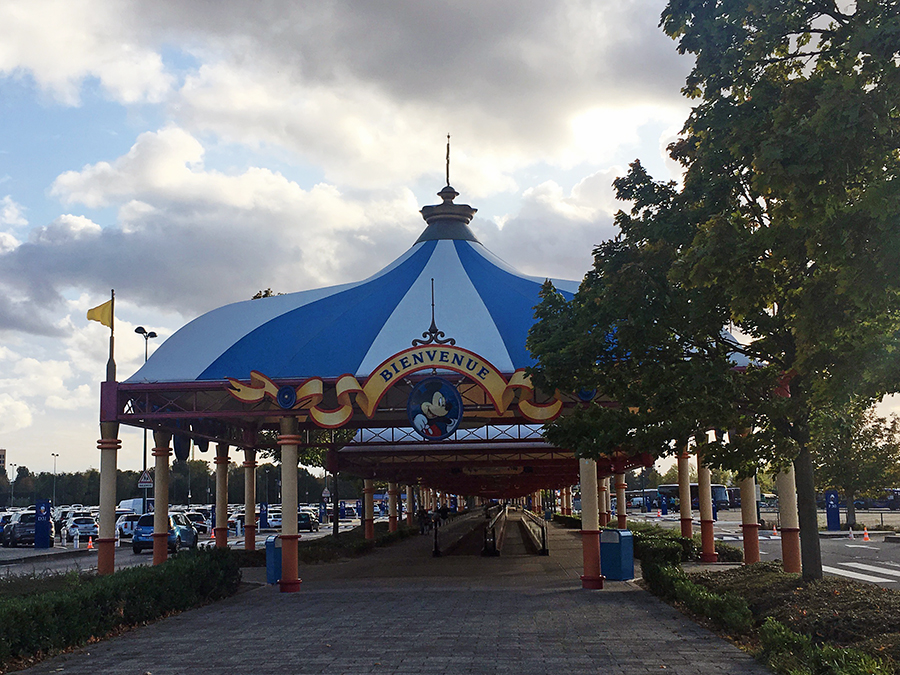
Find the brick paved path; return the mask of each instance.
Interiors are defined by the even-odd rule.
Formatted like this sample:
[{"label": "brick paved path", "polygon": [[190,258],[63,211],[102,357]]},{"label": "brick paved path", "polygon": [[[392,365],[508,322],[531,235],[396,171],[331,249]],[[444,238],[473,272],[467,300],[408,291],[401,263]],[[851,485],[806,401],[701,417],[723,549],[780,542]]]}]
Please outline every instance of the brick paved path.
[{"label": "brick paved path", "polygon": [[[298,594],[282,594],[264,584],[222,602],[170,618],[70,654],[50,659],[24,672],[35,675],[44,673],[150,675],[225,673],[232,675],[282,673],[444,673],[577,675],[583,673],[763,674],[769,672],[735,648],[628,582],[609,582],[603,591],[585,591],[580,588],[581,541],[574,532],[551,528],[551,556],[432,557],[430,537],[416,537],[352,562],[302,567],[303,586]],[[265,570],[245,570],[246,581],[264,581]]]}]

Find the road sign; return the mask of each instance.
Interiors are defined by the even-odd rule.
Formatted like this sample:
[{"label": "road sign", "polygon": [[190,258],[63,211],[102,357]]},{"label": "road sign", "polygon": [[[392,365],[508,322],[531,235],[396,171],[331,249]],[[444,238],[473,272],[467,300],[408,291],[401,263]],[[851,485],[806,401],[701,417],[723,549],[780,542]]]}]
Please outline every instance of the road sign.
[{"label": "road sign", "polygon": [[330,498],[331,494],[331,493],[327,488],[323,490],[322,494],[322,498],[326,500],[326,501]]},{"label": "road sign", "polygon": [[153,479],[149,472],[150,471],[145,470],[141,475],[137,484],[138,489],[152,489],[154,486]]}]

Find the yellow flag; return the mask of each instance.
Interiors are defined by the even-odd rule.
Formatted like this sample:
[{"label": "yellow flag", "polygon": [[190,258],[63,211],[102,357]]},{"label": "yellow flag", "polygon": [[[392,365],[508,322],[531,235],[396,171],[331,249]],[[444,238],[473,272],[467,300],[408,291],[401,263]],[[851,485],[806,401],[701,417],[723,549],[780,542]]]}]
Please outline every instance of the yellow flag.
[{"label": "yellow flag", "polygon": [[113,299],[87,311],[87,319],[97,321],[106,326],[112,328],[113,326]]}]

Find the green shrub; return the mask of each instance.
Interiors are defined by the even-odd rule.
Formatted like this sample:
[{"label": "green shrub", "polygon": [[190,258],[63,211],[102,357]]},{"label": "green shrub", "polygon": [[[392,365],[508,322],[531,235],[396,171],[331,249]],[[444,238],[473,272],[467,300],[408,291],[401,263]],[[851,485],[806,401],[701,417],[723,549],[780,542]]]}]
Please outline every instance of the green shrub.
[{"label": "green shrub", "polygon": [[669,600],[675,599],[676,595],[676,583],[686,579],[686,575],[682,569],[676,564],[651,564],[645,566],[642,562],[642,576],[652,592],[656,595]]},{"label": "green shrub", "polygon": [[715,541],[715,548],[719,562],[725,562],[742,563],[744,559],[743,552],[741,548],[718,541]]},{"label": "green shrub", "polygon": [[837,647],[829,645],[817,647],[808,636],[796,633],[772,618],[768,618],[760,628],[759,634],[764,657],[768,666],[776,673],[788,675],[892,675],[894,669],[885,661],[856,649]]},{"label": "green shrub", "polygon": [[119,627],[135,625],[156,619],[174,611],[182,611],[233,594],[240,584],[240,571],[230,551],[187,551],[159,566],[128,568],[107,576],[71,578],[69,587],[44,593],[0,598],[0,663],[83,644],[92,638],[102,636]]},{"label": "green shrub", "polygon": [[582,529],[582,522],[580,517],[553,513],[553,522],[557,523],[569,529]]}]

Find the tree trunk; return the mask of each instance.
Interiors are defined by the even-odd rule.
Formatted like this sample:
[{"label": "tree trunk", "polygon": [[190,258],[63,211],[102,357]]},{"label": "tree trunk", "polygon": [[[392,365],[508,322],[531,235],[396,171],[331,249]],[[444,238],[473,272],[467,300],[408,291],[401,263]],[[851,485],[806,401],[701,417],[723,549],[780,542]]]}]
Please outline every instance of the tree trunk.
[{"label": "tree trunk", "polygon": [[856,513],[854,499],[855,501],[855,491],[845,491],[845,497],[847,504],[847,522],[848,526],[856,526]]},{"label": "tree trunk", "polygon": [[811,453],[808,446],[804,445],[794,462],[796,483],[801,547],[802,578],[807,581],[821,579],[823,575],[815,494],[814,470]]}]

